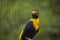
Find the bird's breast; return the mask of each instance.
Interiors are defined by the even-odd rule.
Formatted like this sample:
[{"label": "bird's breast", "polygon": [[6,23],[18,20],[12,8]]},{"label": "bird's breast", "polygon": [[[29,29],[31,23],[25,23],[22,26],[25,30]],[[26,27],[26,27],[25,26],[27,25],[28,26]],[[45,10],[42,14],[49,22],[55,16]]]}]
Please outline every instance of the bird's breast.
[{"label": "bird's breast", "polygon": [[40,22],[39,18],[37,19],[32,19],[32,20],[35,30],[38,30],[40,27]]}]

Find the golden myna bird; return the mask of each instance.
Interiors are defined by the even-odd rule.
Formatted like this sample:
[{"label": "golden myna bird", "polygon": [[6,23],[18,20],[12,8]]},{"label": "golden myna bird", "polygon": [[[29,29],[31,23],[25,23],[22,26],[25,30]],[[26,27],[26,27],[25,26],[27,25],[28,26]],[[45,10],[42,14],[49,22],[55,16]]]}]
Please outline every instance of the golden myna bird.
[{"label": "golden myna bird", "polygon": [[32,13],[32,18],[26,25],[23,31],[20,33],[19,40],[32,40],[39,30],[40,28],[40,21],[39,16],[37,10],[33,10]]}]

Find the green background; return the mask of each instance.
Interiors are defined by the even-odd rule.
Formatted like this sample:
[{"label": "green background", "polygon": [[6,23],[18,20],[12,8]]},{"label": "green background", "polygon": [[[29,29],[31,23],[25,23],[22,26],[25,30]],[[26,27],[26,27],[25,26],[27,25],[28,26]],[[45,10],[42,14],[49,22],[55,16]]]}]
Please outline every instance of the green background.
[{"label": "green background", "polygon": [[31,11],[34,10],[38,10],[40,19],[40,29],[36,36],[35,36],[33,40],[60,40],[60,0],[0,0],[0,40],[18,40],[20,32],[23,30],[26,24],[31,18]]}]

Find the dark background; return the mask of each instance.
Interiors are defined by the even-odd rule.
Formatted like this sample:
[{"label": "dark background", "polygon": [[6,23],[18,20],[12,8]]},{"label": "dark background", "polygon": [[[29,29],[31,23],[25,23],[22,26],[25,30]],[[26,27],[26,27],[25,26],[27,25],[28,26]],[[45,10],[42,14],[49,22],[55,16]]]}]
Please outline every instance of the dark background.
[{"label": "dark background", "polygon": [[20,32],[23,30],[26,24],[31,18],[31,11],[34,10],[38,10],[40,19],[40,29],[38,33],[34,38],[33,40],[60,40],[60,0],[0,0],[0,40],[18,40]]}]

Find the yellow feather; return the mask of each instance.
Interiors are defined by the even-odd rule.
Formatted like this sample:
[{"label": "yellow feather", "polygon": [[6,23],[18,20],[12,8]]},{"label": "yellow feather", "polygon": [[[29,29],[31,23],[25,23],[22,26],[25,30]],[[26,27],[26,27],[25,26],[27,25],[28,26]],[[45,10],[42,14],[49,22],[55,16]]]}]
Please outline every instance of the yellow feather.
[{"label": "yellow feather", "polygon": [[31,20],[33,23],[35,30],[38,30],[40,27],[40,22],[39,18],[35,19],[31,19]]},{"label": "yellow feather", "polygon": [[21,39],[23,31],[20,33],[19,40],[23,40]]}]

